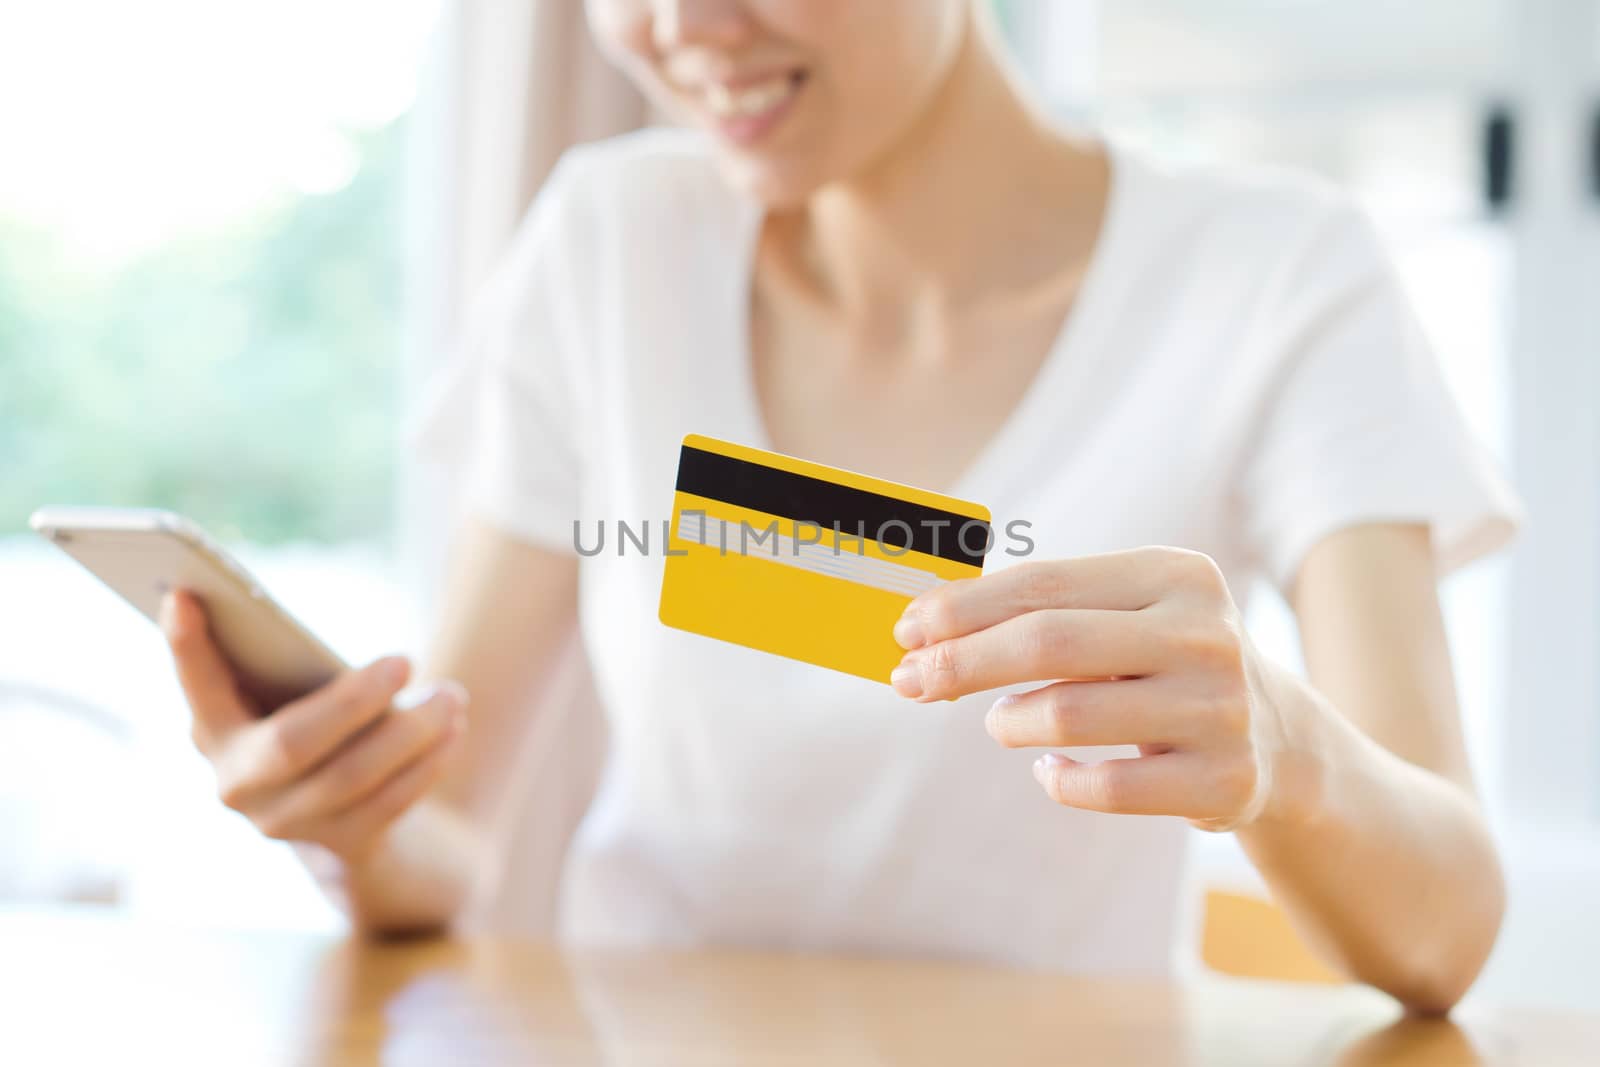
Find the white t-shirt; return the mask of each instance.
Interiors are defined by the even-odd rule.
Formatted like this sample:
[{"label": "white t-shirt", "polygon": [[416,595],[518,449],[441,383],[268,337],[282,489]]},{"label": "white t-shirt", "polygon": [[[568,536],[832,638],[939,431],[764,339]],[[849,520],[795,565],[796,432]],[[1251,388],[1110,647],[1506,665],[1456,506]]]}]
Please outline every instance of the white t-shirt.
[{"label": "white t-shirt", "polygon": [[[900,699],[886,686],[670,629],[658,621],[661,522],[670,517],[680,438],[691,432],[769,448],[752,384],[747,335],[752,259],[763,210],[722,182],[708,144],[689,131],[651,130],[570,151],[539,196],[480,312],[431,435],[463,446],[465,498],[478,515],[529,542],[573,552],[575,519],[592,547],[600,520],[651,521],[653,552],[618,555],[614,526],[602,554],[581,559],[581,633],[611,736],[600,790],[569,851],[561,923],[569,937],[609,943],[726,943],[964,957],[1059,970],[1163,973],[1174,959],[1187,828],[1180,819],[1110,816],[1060,808],[1042,795],[1028,768],[1038,752],[1002,750],[983,731],[991,694],[924,706]],[[1517,504],[1465,427],[1369,223],[1331,187],[1285,176],[1168,170],[1114,145],[1109,217],[1078,301],[1026,398],[956,484],[937,489],[990,506],[998,532],[1014,518],[1029,520],[1038,560],[1155,544],[1186,546],[1214,556],[1242,601],[1259,575],[1283,586],[1318,539],[1352,522],[1427,521],[1446,570],[1499,545],[1512,531]],[[1017,562],[997,551],[989,571]]]}]

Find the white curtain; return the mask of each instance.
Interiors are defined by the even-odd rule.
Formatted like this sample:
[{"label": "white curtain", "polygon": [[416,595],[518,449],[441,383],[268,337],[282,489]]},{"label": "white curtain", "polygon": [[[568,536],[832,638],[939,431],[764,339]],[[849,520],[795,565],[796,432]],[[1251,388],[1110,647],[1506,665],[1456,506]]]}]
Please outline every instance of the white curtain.
[{"label": "white curtain", "polygon": [[450,0],[443,27],[447,52],[444,92],[452,119],[446,135],[449,168],[442,207],[454,255],[447,298],[455,309],[463,307],[480,284],[556,160],[570,145],[634,129],[648,121],[647,107],[641,96],[597,51],[588,32],[581,0]]},{"label": "white curtain", "polygon": [[[449,473],[419,457],[451,452],[468,365],[456,356],[466,314],[553,164],[571,144],[617,134],[644,124],[650,116],[643,98],[598,53],[588,33],[581,0],[445,0],[435,65],[421,96],[415,173],[424,192],[413,221],[424,242],[411,257],[418,270],[411,294],[418,351],[409,375],[412,462],[405,464],[399,521],[402,558],[417,588],[424,631],[428,630],[456,503]],[[512,861],[473,914],[472,926],[545,937],[555,930],[561,859],[592,794],[605,745],[602,721],[585,664],[575,642],[545,702],[527,711],[534,725],[516,775],[509,819],[495,845]]]}]

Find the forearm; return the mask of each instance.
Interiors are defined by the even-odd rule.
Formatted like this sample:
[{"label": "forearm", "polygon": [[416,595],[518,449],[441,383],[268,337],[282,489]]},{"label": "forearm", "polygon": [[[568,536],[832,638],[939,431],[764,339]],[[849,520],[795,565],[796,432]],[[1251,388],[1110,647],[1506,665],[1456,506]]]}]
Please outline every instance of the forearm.
[{"label": "forearm", "polygon": [[1414,1011],[1447,1011],[1469,987],[1492,948],[1504,910],[1504,885],[1497,855],[1475,800],[1457,783],[1403,760],[1369,738],[1302,681],[1280,679],[1281,700],[1295,706],[1295,755],[1276,786],[1287,799],[1238,832],[1241,843],[1310,944],[1345,973],[1393,994]]},{"label": "forearm", "polygon": [[387,935],[441,932],[466,909],[486,877],[481,836],[463,817],[434,800],[423,800],[398,819],[362,855],[345,857],[314,845],[298,845],[296,851],[328,898],[348,916],[354,928],[364,933]]}]

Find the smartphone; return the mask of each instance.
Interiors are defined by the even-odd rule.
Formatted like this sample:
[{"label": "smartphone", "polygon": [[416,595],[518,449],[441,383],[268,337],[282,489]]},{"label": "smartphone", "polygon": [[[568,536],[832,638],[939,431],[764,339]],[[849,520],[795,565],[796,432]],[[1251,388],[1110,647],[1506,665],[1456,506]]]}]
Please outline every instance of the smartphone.
[{"label": "smartphone", "polygon": [[244,690],[268,711],[316,689],[347,668],[340,658],[284,609],[245,570],[195,524],[181,515],[157,509],[89,507],[48,507],[32,514],[29,525],[80,563],[147,618],[158,621],[161,600],[169,589],[182,588],[196,595],[206,609],[212,636],[234,669]]}]

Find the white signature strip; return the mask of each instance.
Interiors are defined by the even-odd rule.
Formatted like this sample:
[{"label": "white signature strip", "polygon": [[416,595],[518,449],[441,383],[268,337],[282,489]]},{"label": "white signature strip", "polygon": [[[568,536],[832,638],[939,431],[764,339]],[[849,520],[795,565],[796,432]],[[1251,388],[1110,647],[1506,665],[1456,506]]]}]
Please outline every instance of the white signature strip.
[{"label": "white signature strip", "polygon": [[[914,597],[943,583],[944,579],[911,566],[857,553],[848,547],[848,540],[836,551],[832,545],[803,542],[776,532],[770,532],[686,510],[679,513],[679,536],[689,542],[714,547],[726,546],[726,553],[770,558],[774,562],[847,580],[907,596]],[[754,534],[763,535],[758,544]]]}]

